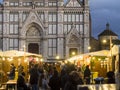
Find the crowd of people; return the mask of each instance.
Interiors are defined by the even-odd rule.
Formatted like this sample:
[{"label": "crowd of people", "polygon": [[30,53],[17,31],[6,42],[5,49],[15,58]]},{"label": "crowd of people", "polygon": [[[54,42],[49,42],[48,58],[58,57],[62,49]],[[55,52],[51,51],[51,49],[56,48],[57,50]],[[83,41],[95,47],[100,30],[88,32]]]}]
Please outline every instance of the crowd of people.
[{"label": "crowd of people", "polygon": [[78,72],[76,67],[73,66],[75,65],[68,65],[60,66],[60,64],[48,64],[46,63],[42,65],[35,64],[31,65],[29,72],[30,75],[29,80],[30,85],[32,89],[33,90],[39,90],[40,87],[41,89],[42,90],[60,90],[60,87],[63,90],[77,90],[77,85],[80,84],[84,84],[83,80],[83,76],[81,74],[80,76],[80,71]]},{"label": "crowd of people", "polygon": [[[43,64],[31,64],[28,72],[29,76],[29,77],[26,82],[25,77],[24,67],[20,64],[18,67],[18,71],[17,86],[18,90],[77,90],[77,85],[90,84],[91,78],[91,70],[89,69],[89,65],[85,66],[85,69],[83,70],[82,71],[81,67],[77,67],[73,64],[67,63],[69,64],[64,64],[64,65],[52,63],[52,64],[45,63]],[[9,79],[14,79],[15,77],[15,68],[14,64],[11,64],[11,69],[9,75]]]}]

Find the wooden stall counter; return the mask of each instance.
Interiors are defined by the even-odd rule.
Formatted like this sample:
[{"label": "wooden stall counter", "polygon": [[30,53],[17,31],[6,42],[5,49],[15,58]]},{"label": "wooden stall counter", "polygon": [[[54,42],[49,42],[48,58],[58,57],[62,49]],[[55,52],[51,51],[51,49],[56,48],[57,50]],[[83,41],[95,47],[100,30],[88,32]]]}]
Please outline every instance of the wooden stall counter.
[{"label": "wooden stall counter", "polygon": [[17,81],[15,80],[9,80],[8,82],[7,80],[6,86],[6,90],[10,90],[8,89],[11,88],[14,90],[17,90]]}]

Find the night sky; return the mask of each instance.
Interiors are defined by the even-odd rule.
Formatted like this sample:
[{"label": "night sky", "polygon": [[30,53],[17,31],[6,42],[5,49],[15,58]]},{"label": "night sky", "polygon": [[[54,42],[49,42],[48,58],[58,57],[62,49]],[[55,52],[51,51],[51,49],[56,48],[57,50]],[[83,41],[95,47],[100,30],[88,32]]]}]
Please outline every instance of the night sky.
[{"label": "night sky", "polygon": [[89,0],[91,13],[92,21],[92,34],[94,37],[98,37],[96,36],[103,31],[106,27],[106,25],[107,21],[110,25],[110,29],[114,32],[120,37],[120,0]]},{"label": "night sky", "polygon": [[[117,34],[118,34],[119,38],[120,36],[120,0],[89,0],[90,8],[91,15],[92,21],[92,36],[96,38],[97,38],[98,34],[102,32],[106,27],[106,25],[107,21],[110,25],[110,29]],[[1,3],[2,0],[0,0]],[[68,0],[64,0],[66,1]]]}]

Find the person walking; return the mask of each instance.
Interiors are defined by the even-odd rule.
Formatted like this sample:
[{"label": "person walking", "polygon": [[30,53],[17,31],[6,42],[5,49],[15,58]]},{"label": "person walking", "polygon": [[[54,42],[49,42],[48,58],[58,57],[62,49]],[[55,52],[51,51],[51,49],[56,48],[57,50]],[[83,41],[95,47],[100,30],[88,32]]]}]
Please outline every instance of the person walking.
[{"label": "person walking", "polygon": [[61,71],[60,79],[61,81],[61,86],[62,90],[64,90],[64,87],[69,78],[68,79],[69,75],[69,74],[65,68],[64,67]]},{"label": "person walking", "polygon": [[79,73],[77,71],[74,71],[70,72],[68,81],[66,83],[63,90],[77,90],[77,85],[83,85],[84,84],[82,78],[83,77],[80,77]]},{"label": "person walking", "polygon": [[48,79],[46,75],[44,74],[43,73],[41,77],[42,79],[42,90],[49,90],[50,88],[48,84]]},{"label": "person walking", "polygon": [[56,70],[54,70],[53,76],[50,78],[48,86],[49,85],[51,89],[52,90],[60,90],[60,85],[61,87],[60,82],[60,77],[58,75],[58,71]]},{"label": "person walking", "polygon": [[13,63],[10,65],[10,66],[9,79],[9,80],[13,80],[15,77],[15,70],[16,68]]},{"label": "person walking", "polygon": [[17,81],[17,90],[28,90],[25,80],[25,73],[23,72],[20,73],[22,74],[19,74]]},{"label": "person walking", "polygon": [[90,84],[90,80],[91,72],[89,68],[89,65],[87,65],[84,72],[84,77],[86,84]]},{"label": "person walking", "polygon": [[23,72],[24,66],[23,68],[22,64],[19,64],[18,69],[18,75],[19,75]]},{"label": "person walking", "polygon": [[113,71],[109,71],[108,73],[107,71],[107,77],[108,79],[107,83],[110,84],[115,84],[115,73]]},{"label": "person walking", "polygon": [[29,72],[30,74],[30,83],[32,90],[39,90],[39,85],[38,84],[39,78],[38,65],[36,64],[34,65],[32,65],[32,67]]}]

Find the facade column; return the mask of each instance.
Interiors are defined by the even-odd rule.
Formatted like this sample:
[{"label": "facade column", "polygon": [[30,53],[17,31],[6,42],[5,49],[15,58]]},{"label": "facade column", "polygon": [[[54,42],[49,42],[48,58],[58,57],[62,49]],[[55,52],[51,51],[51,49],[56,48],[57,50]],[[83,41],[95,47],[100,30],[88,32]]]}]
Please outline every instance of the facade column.
[{"label": "facade column", "polygon": [[[48,31],[48,11],[44,11],[45,21],[45,25],[43,33],[44,33],[43,36],[43,40],[42,38],[43,42],[42,40],[43,44],[42,43],[43,47],[42,45],[43,48],[42,53],[44,61],[45,60],[47,60],[48,54],[48,37],[47,39]],[[46,2],[46,7],[48,5],[47,0],[46,0],[45,4]],[[46,47],[47,47],[47,48],[46,49]]]},{"label": "facade column", "polygon": [[88,32],[91,32],[89,19],[90,19],[89,16],[90,18],[89,14],[89,10],[87,9],[85,9],[84,12],[84,35],[83,33],[84,37],[83,35],[84,41],[84,53],[88,53],[89,52],[88,48],[90,45],[90,33]]},{"label": "facade column", "polygon": [[63,11],[59,11],[58,14],[58,19],[57,17],[58,21],[57,19],[58,24],[57,31],[58,35],[57,44],[58,48],[57,46],[57,54],[60,58],[61,59],[65,58],[64,57],[64,39],[63,32],[64,34],[63,29],[63,23],[61,22],[64,22],[63,19],[64,14],[63,16],[64,12]]},{"label": "facade column", "polygon": [[22,35],[20,31],[21,31],[22,25],[22,13],[24,12],[20,11],[19,12],[19,30],[18,28],[19,32],[19,50],[22,49],[23,49],[23,45],[25,45],[25,41],[24,43],[21,43],[21,39],[20,36]]},{"label": "facade column", "polygon": [[9,49],[9,44],[8,46],[9,42],[9,37],[8,39],[9,31],[9,11],[5,10],[3,13],[3,21],[4,19],[3,24],[3,51],[5,51]]},{"label": "facade column", "polygon": [[88,48],[90,45],[90,31],[91,33],[90,28],[90,20],[89,16],[90,18],[89,13],[90,15],[89,10],[88,0],[83,0],[83,6],[84,4],[83,9],[84,9],[82,13],[83,13],[83,24],[84,22],[83,29],[82,42],[83,43],[82,46],[83,50],[82,48],[82,53],[88,53],[89,52]]}]

